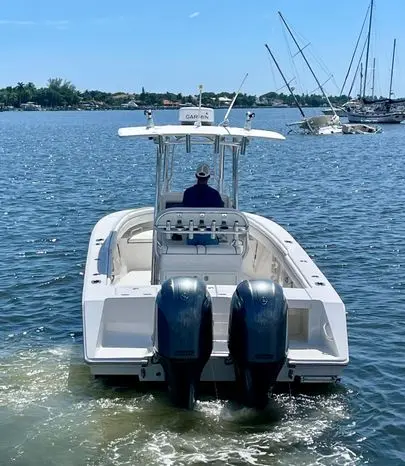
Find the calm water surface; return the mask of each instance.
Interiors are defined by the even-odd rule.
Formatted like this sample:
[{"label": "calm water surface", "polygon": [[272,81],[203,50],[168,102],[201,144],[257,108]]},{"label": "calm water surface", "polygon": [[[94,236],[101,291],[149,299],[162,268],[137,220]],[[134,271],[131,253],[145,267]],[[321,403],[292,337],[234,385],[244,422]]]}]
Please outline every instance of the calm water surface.
[{"label": "calm water surface", "polygon": [[[347,307],[351,360],[339,388],[326,392],[277,395],[264,413],[258,414],[215,398],[204,398],[193,413],[171,408],[163,392],[142,393],[122,384],[105,385],[91,377],[82,359],[81,294],[87,245],[92,227],[101,216],[116,210],[153,204],[153,156],[147,141],[119,140],[117,128],[143,122],[142,112],[123,112],[0,113],[0,465],[198,465],[202,464],[263,465],[400,465],[405,463],[405,277],[405,216],[404,169],[405,125],[385,126],[383,134],[321,137],[291,135],[285,142],[251,143],[249,153],[241,162],[241,208],[273,218],[288,229],[316,261],[343,299]],[[285,124],[298,118],[295,110],[265,109],[257,111],[253,126],[286,132]],[[178,166],[183,187],[192,181],[195,160],[190,159]],[[156,111],[155,120],[165,123],[177,120],[177,111]],[[232,122],[242,124],[245,111],[234,110]]]}]

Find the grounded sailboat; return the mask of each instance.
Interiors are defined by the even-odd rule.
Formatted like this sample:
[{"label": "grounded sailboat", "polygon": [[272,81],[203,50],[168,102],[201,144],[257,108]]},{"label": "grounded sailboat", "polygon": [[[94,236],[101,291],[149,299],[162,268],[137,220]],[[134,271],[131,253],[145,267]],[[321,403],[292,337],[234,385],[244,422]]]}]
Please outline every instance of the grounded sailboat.
[{"label": "grounded sailboat", "polygon": [[322,86],[307,59],[303,51],[281,13],[279,12],[280,17],[298,49],[298,50],[305,62],[332,111],[332,115],[323,115],[308,117],[306,116],[293,91],[282,71],[274,55],[267,44],[265,45],[278,70],[295,102],[303,118],[303,120],[289,124],[289,126],[298,126],[300,130],[307,134],[322,135],[326,135],[342,133],[342,129],[340,120]]},{"label": "grounded sailboat", "polygon": [[303,109],[293,91],[289,83],[281,69],[274,55],[267,44],[265,45],[281,76],[303,118],[302,120],[289,124],[289,126],[296,126],[305,134],[323,135],[340,134],[343,132],[346,134],[366,134],[379,132],[381,129],[366,125],[354,125],[347,124],[342,126],[340,119],[323,88],[306,57],[281,13],[278,12],[286,28],[293,40],[315,80],[330,108],[331,115],[320,115],[309,117],[306,116]]},{"label": "grounded sailboat", "polygon": [[288,89],[296,105],[300,112],[303,119],[297,122],[291,123],[288,126],[298,126],[304,134],[308,134],[321,135],[332,134],[341,132],[341,129],[339,119],[334,116],[329,117],[324,115],[309,117],[305,115],[304,111],[285,76],[280,67],[274,55],[268,45],[266,43],[265,46],[268,51]]}]

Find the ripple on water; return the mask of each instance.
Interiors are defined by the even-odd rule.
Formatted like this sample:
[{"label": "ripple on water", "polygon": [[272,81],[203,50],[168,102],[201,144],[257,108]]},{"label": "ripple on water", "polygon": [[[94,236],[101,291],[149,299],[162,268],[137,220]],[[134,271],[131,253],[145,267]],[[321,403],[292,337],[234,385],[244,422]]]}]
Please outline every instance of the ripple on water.
[{"label": "ripple on water", "polygon": [[[144,393],[127,387],[109,386],[91,378],[82,361],[81,289],[89,234],[98,219],[111,211],[153,204],[154,178],[148,141],[123,141],[116,136],[117,128],[143,122],[142,112],[4,112],[0,113],[1,167],[0,176],[0,256],[2,283],[0,291],[0,456],[4,463],[25,466],[44,464],[66,465],[209,464],[397,465],[405,462],[405,397],[403,381],[404,327],[404,262],[405,201],[403,161],[404,125],[384,127],[384,133],[367,137],[343,137],[320,138],[291,136],[284,142],[267,144],[251,141],[249,155],[241,158],[240,204],[243,209],[268,216],[286,227],[311,255],[345,301],[347,307],[351,362],[343,377],[344,389],[321,394],[280,394],[261,416],[221,400],[203,399],[193,413],[172,410],[163,392]],[[257,109],[254,126],[284,131],[286,122],[296,119],[295,109]],[[172,183],[178,190],[191,183],[194,166],[204,157],[198,151],[185,161],[175,160],[177,178]],[[155,122],[176,122],[177,112],[156,112]],[[234,122],[243,123],[245,111],[233,111]]]},{"label": "ripple on water", "polygon": [[4,431],[5,457],[17,464],[41,464],[51,455],[55,464],[80,464],[81,458],[87,458],[86,464],[102,465],[145,464],[267,464],[277,458],[277,464],[290,464],[299,454],[301,464],[323,464],[321,458],[325,458],[326,464],[362,464],[361,452],[346,445],[343,439],[357,435],[354,425],[350,423],[350,394],[340,390],[326,394],[304,395],[278,394],[262,414],[248,409],[241,409],[229,402],[207,398],[199,402],[194,412],[180,411],[169,406],[165,392],[141,393],[127,386],[107,385],[90,377],[88,369],[83,365],[78,345],[47,348],[35,348],[17,352],[3,360],[0,389],[1,425]]}]

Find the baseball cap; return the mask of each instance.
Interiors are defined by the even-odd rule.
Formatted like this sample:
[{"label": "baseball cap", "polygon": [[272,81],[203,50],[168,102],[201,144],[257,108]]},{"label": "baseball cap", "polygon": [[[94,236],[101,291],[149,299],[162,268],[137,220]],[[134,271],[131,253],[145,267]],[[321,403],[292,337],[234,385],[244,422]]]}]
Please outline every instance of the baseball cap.
[{"label": "baseball cap", "polygon": [[195,175],[199,178],[208,178],[210,175],[210,169],[209,165],[205,163],[200,163],[202,164],[199,164],[196,170]]}]

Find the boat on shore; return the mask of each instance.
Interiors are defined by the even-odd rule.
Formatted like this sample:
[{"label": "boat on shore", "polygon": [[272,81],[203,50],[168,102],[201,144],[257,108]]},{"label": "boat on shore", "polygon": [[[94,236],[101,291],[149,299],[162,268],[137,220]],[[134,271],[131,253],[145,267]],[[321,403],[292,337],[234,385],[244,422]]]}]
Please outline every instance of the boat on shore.
[{"label": "boat on shore", "polygon": [[[134,376],[139,383],[163,384],[168,387],[170,398],[176,406],[191,409],[197,399],[200,382],[234,384],[233,394],[246,406],[264,408],[273,387],[282,382],[301,384],[335,384],[349,361],[345,306],[334,288],[293,236],[277,223],[256,213],[243,212],[239,208],[239,158],[245,156],[252,141],[281,142],[285,137],[273,131],[252,129],[253,113],[247,112],[244,127],[234,127],[225,122],[214,126],[214,109],[198,107],[180,109],[180,124],[158,126],[154,124],[152,112],[148,110],[146,126],[120,128],[118,134],[122,138],[149,140],[156,153],[150,157],[156,164],[155,205],[113,212],[100,219],[91,233],[85,269],[82,304],[84,358],[94,376]],[[172,190],[176,163],[186,163],[193,149],[214,167],[212,175],[224,203],[224,208],[188,208],[183,206],[183,192]],[[145,157],[143,144],[138,155]],[[225,191],[225,183],[230,183],[230,189]]]}]

